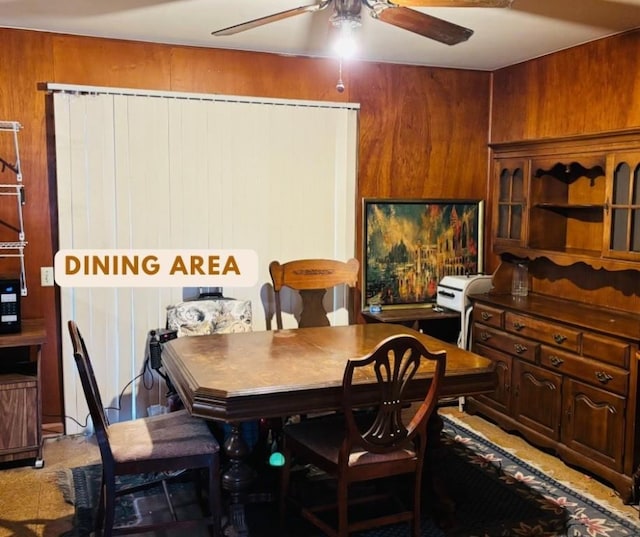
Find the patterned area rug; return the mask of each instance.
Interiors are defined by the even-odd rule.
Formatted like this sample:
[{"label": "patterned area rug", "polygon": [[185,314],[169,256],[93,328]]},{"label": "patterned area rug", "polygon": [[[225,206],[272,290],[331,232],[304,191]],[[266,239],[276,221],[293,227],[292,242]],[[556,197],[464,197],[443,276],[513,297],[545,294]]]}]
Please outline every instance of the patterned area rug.
[{"label": "patterned area rug", "polygon": [[[426,493],[421,537],[640,537],[640,521],[626,517],[550,478],[535,468],[461,424],[444,416],[443,442],[445,447],[439,457],[437,466],[448,493],[455,503],[454,523],[444,529],[434,521],[431,499]],[[65,537],[84,537],[90,535],[93,507],[96,503],[100,476],[100,466],[94,466],[71,469],[68,475],[69,501],[75,504],[76,510],[74,530]],[[143,517],[154,511],[166,511],[166,504],[159,488],[157,497],[129,497],[118,510],[118,519],[134,526]],[[275,504],[248,506],[247,517],[251,535],[255,537],[278,537]],[[404,537],[409,535],[408,525],[400,524],[358,534],[362,537]],[[179,504],[188,505],[194,498],[193,490],[185,482],[172,485],[172,495]],[[298,519],[289,521],[292,537],[316,537],[318,533]],[[225,533],[233,537],[233,529],[227,528]]]},{"label": "patterned area rug", "polygon": [[[467,466],[467,480],[479,480],[485,484],[480,491],[486,498],[478,497],[477,493],[460,495],[453,491],[457,514],[470,510],[466,516],[476,521],[473,526],[459,532],[447,533],[442,535],[489,537],[502,536],[620,537],[640,537],[640,521],[620,514],[544,474],[539,470],[499,447],[460,423],[445,418],[444,442],[452,447],[451,454],[455,453]],[[510,517],[499,520],[505,513],[501,502],[509,502],[509,507],[505,510],[514,514]],[[449,483],[460,485],[462,476],[452,476]]]},{"label": "patterned area rug", "polygon": [[[172,474],[164,473],[135,476],[116,477],[117,487],[129,487],[149,483],[150,487],[142,491],[121,496],[116,503],[115,517],[117,526],[130,526],[134,527],[142,522],[148,523],[152,519],[156,521],[171,519],[171,515],[161,482],[163,478],[172,479],[169,487],[172,504],[178,517],[198,518],[201,512],[198,504],[196,491],[191,481],[181,479],[181,472]],[[101,465],[96,464],[71,469],[58,474],[58,484],[66,501],[75,506],[74,529],[60,537],[88,537],[94,535],[95,517],[95,507],[99,500],[101,477]],[[177,530],[162,533],[162,537],[183,537]],[[204,527],[202,535],[207,534]],[[197,533],[191,537],[198,537]]]}]

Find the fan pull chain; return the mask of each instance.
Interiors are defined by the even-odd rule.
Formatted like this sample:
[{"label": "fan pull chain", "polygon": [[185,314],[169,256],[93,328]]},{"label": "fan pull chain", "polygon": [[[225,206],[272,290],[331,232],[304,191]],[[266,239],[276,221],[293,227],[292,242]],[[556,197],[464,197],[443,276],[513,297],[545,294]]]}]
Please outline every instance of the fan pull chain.
[{"label": "fan pull chain", "polygon": [[341,56],[339,59],[339,77],[338,81],[336,85],[336,90],[340,93],[344,92],[345,88],[345,86],[342,80],[342,65],[343,61]]}]

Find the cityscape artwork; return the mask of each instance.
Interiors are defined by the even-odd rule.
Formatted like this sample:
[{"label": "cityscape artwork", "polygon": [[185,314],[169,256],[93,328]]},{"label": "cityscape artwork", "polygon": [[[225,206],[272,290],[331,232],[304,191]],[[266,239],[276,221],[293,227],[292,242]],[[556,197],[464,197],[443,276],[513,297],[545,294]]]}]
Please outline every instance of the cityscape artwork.
[{"label": "cityscape artwork", "polygon": [[365,199],[363,203],[364,244],[363,267],[363,308],[372,304],[408,306],[435,302],[438,282],[446,275],[478,274],[482,272],[483,216],[484,201],[474,200],[395,200]]}]

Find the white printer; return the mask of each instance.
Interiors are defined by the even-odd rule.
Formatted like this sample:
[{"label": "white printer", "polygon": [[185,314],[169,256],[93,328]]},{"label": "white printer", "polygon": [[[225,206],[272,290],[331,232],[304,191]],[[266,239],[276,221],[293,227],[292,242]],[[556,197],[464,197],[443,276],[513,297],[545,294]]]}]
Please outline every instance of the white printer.
[{"label": "white printer", "polygon": [[458,275],[444,276],[437,286],[437,297],[436,301],[437,307],[443,308],[457,312],[461,314],[460,325],[460,334],[458,340],[458,346],[465,349],[469,350],[471,345],[471,340],[469,330],[472,307],[467,295],[486,292],[492,288],[492,275],[487,275],[477,274],[475,275]]},{"label": "white printer", "polygon": [[[458,275],[444,276],[437,286],[437,296],[436,301],[437,307],[461,313],[460,314],[460,331],[457,344],[460,348],[471,350],[471,344],[470,321],[472,310],[472,306],[468,296],[471,294],[483,293],[491,289],[492,285],[492,275],[487,275],[478,274],[474,275]],[[465,400],[464,396],[458,397],[458,407],[461,412],[464,406]]]}]

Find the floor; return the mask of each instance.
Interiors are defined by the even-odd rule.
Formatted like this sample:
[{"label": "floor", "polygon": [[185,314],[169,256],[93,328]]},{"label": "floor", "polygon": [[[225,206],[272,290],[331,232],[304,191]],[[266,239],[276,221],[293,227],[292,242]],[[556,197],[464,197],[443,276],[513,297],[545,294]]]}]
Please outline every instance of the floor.
[{"label": "floor", "polygon": [[[46,438],[44,446],[44,468],[38,469],[28,466],[1,469],[0,474],[0,537],[57,537],[72,528],[73,507],[65,502],[57,482],[57,475],[60,470],[100,461],[98,450],[92,437],[78,435]],[[519,457],[532,463],[558,480],[569,484],[576,489],[617,511],[638,519],[638,506],[625,506],[612,489],[577,470],[568,467],[556,458],[534,448],[518,436],[506,433],[480,417],[468,415],[453,407],[444,407],[440,411],[460,420],[498,444],[515,452]]]},{"label": "floor", "polygon": [[72,528],[73,506],[65,502],[61,490],[57,484],[58,471],[89,464],[100,460],[98,448],[93,438],[81,435],[49,437],[45,439],[43,451],[44,467],[36,470],[32,465],[0,470],[0,537],[58,537]]}]

